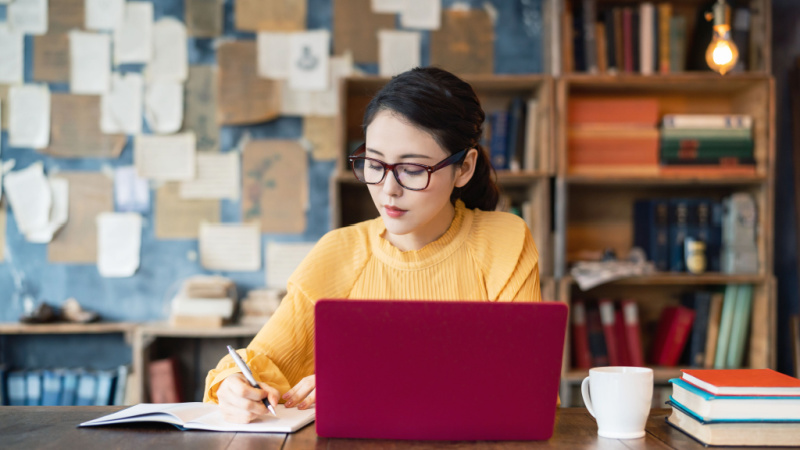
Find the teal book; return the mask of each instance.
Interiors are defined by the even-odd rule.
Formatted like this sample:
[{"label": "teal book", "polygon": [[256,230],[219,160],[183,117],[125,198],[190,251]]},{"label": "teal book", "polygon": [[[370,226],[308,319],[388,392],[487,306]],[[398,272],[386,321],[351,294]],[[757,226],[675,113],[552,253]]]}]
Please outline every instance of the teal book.
[{"label": "teal book", "polygon": [[21,370],[16,370],[9,373],[7,377],[7,395],[8,397],[7,404],[11,406],[24,406],[26,402],[26,372]]},{"label": "teal book", "polygon": [[116,378],[117,370],[113,369],[114,370],[100,370],[96,372],[96,393],[94,401],[94,405],[101,406],[113,405],[114,390],[114,386]]},{"label": "teal book", "polygon": [[729,347],[726,360],[726,368],[731,369],[741,368],[747,342],[752,306],[752,285],[739,285],[737,292],[737,299],[733,317]]},{"label": "teal book", "polygon": [[76,405],[81,406],[85,406],[94,405],[97,392],[97,380],[96,376],[93,372],[85,371],[80,373],[78,380],[76,400]]},{"label": "teal book", "polygon": [[714,369],[726,369],[727,355],[732,328],[735,309],[737,298],[738,285],[730,284],[725,287],[725,290],[718,337],[714,363]]},{"label": "teal book", "polygon": [[679,404],[699,417],[706,421],[757,421],[774,422],[793,421],[800,422],[800,396],[718,395],[712,394],[680,378],[669,379],[673,390],[670,400]]},{"label": "teal book", "polygon": [[113,405],[124,405],[128,378],[129,372],[129,367],[126,365],[120,365],[117,370],[117,379],[115,384],[114,391]]},{"label": "teal book", "polygon": [[64,369],[62,376],[62,394],[60,398],[60,406],[71,406],[76,404],[76,400],[79,376],[79,371],[72,369]]},{"label": "teal book", "polygon": [[706,139],[731,140],[752,140],[752,130],[748,128],[663,128],[660,130],[662,138],[671,139]]},{"label": "teal book", "polygon": [[55,370],[44,370],[42,378],[42,406],[56,406],[60,405],[60,397],[62,393],[62,378],[61,371]]},{"label": "teal book", "polygon": [[28,406],[37,406],[41,405],[42,399],[42,372],[38,370],[29,370],[26,374],[26,397],[25,404]]}]

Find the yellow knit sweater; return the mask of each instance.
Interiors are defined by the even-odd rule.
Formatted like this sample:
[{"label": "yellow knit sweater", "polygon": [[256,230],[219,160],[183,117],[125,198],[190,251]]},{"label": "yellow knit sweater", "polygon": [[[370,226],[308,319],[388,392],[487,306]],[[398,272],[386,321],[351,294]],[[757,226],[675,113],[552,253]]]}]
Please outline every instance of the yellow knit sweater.
[{"label": "yellow knit sweater", "polygon": [[[429,300],[524,301],[541,301],[539,284],[538,253],[525,222],[513,214],[466,209],[462,201],[457,201],[455,217],[449,229],[443,236],[419,250],[403,252],[383,238],[385,227],[379,218],[329,232],[317,244],[290,278],[287,293],[276,312],[247,347],[243,356],[257,380],[268,383],[283,394],[303,378],[314,373],[314,302],[323,298]],[[229,355],[207,374],[204,401],[217,402],[217,387],[228,376],[239,371]]]}]

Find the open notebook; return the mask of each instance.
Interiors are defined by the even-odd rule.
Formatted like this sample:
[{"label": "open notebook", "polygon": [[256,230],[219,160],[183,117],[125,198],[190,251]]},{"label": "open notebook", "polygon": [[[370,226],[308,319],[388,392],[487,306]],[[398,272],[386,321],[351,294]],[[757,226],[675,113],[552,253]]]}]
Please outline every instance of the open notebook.
[{"label": "open notebook", "polygon": [[197,430],[231,432],[292,433],[315,420],[315,409],[301,410],[294,408],[287,408],[282,404],[277,405],[276,412],[278,417],[266,416],[248,424],[237,424],[224,421],[219,405],[197,402],[175,403],[156,404],[144,403],[89,421],[79,424],[84,427],[143,422],[158,422],[171,424],[185,430]]}]

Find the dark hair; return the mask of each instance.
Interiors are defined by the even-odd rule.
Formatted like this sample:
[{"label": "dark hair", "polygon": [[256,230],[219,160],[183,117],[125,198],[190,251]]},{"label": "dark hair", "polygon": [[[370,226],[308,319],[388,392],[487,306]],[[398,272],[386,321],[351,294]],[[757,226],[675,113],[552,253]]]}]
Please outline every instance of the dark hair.
[{"label": "dark hair", "polygon": [[477,148],[478,154],[474,174],[467,184],[461,188],[455,188],[451,196],[451,202],[461,199],[467,207],[490,211],[494,210],[498,201],[499,191],[494,179],[494,174],[487,152],[481,147],[480,142],[485,115],[477,96],[470,85],[451,73],[435,67],[427,67],[413,69],[396,76],[375,95],[366,108],[363,125],[364,133],[379,111],[390,110],[398,114],[415,126],[431,134],[438,144],[450,154],[469,148]]}]

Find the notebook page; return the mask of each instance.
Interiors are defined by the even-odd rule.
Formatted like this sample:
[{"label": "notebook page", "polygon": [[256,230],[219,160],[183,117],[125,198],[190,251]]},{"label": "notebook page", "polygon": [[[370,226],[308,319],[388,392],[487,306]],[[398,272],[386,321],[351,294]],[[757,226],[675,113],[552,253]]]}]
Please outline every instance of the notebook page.
[{"label": "notebook page", "polygon": [[206,415],[184,425],[186,429],[196,430],[217,431],[258,432],[291,433],[314,421],[315,415],[315,409],[301,410],[294,408],[286,408],[282,403],[275,407],[278,418],[270,416],[264,416],[256,421],[246,424],[239,424],[227,422],[223,419],[220,409],[218,409],[211,414]]}]

